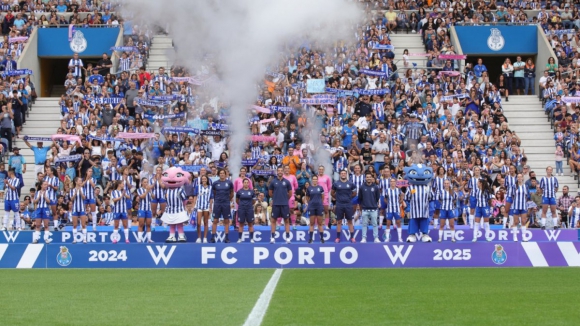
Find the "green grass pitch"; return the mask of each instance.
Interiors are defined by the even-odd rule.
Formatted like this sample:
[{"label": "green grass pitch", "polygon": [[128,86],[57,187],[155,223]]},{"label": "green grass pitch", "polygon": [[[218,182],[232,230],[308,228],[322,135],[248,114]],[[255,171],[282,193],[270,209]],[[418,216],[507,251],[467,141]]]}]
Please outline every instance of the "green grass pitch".
[{"label": "green grass pitch", "polygon": [[[573,325],[579,321],[577,274],[579,270],[574,268],[544,268],[505,269],[354,269],[284,270],[279,281],[262,325],[551,325]],[[272,275],[273,270],[191,270],[127,270],[84,269],[80,270],[4,270],[0,272],[0,287],[3,299],[0,305],[0,325],[242,325]]]}]

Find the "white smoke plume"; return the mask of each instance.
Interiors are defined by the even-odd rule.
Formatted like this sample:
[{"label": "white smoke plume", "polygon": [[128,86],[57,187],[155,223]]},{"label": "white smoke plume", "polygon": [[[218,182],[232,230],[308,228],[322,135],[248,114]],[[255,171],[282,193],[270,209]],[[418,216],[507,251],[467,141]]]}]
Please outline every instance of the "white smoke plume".
[{"label": "white smoke plume", "polygon": [[249,134],[248,123],[248,109],[255,101],[258,95],[256,85],[262,81],[268,65],[276,65],[281,59],[281,50],[287,43],[300,44],[306,40],[316,41],[317,44],[331,44],[341,39],[354,38],[353,24],[362,19],[362,12],[353,1],[341,0],[209,0],[205,1],[185,0],[124,0],[122,10],[150,24],[156,24],[168,30],[177,50],[176,58],[178,63],[192,71],[202,63],[202,58],[208,56],[216,65],[216,70],[221,81],[220,88],[221,100],[232,104],[231,113],[230,128],[233,132],[230,144],[230,169],[235,175],[239,170],[242,152],[247,143],[246,138]]}]

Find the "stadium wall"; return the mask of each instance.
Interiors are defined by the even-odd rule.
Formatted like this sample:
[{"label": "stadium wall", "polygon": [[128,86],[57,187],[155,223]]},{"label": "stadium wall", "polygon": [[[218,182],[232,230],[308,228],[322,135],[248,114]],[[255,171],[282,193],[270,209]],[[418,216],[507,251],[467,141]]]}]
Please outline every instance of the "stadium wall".
[{"label": "stadium wall", "polygon": [[36,88],[37,94],[41,94],[40,72],[40,60],[38,56],[38,28],[34,28],[22,53],[18,59],[17,65],[19,69],[30,69],[33,73],[30,77]]}]

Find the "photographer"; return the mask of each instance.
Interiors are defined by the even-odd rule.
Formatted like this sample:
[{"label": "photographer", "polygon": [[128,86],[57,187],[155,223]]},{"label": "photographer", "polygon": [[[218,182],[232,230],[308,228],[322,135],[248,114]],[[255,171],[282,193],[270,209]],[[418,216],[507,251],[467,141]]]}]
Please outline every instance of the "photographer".
[{"label": "photographer", "polygon": [[11,106],[11,102],[7,105],[2,105],[2,116],[0,122],[0,137],[5,138],[8,142],[8,150],[12,153],[12,124],[14,117],[14,112],[8,107]]}]

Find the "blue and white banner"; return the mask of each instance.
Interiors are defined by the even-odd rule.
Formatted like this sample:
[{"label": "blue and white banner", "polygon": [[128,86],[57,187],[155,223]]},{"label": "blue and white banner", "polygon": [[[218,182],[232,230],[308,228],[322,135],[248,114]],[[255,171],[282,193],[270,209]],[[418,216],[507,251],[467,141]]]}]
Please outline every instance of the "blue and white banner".
[{"label": "blue and white banner", "polygon": [[372,49],[385,50],[395,51],[393,50],[395,49],[393,45],[387,45],[377,44],[373,44]]},{"label": "blue and white banner", "polygon": [[185,117],[185,113],[177,113],[179,114],[174,114],[160,115],[156,114],[156,115],[147,114],[143,114],[143,117],[147,119],[159,120],[170,119],[174,119],[179,118],[177,119],[183,118]]},{"label": "blue and white banner", "polygon": [[363,89],[357,89],[355,90],[358,94],[363,95],[377,95],[381,96],[386,94],[390,94],[390,89],[375,89],[371,90]]},{"label": "blue and white banner", "polygon": [[365,74],[373,76],[388,78],[388,74],[387,73],[382,71],[378,71],[367,69],[360,69],[359,72],[361,74]]},{"label": "blue and white banner", "polygon": [[137,52],[139,51],[137,47],[123,46],[115,46],[110,48],[111,51],[126,52]]},{"label": "blue and white banner", "polygon": [[301,98],[300,102],[301,104],[310,105],[319,105],[336,104],[337,100],[337,96],[333,94],[331,95],[326,94],[328,95],[317,95],[311,98]]},{"label": "blue and white banner", "polygon": [[446,101],[451,101],[455,98],[460,99],[465,98],[469,98],[469,94],[461,93],[463,94],[458,94],[454,95],[446,96],[441,97],[440,100],[441,102]]},{"label": "blue and white banner", "polygon": [[55,163],[66,162],[76,161],[80,161],[82,159],[82,155],[78,154],[79,155],[73,155],[62,157],[57,158],[55,161]]},{"label": "blue and white banner", "polygon": [[93,102],[96,104],[115,104],[115,105],[119,103],[123,100],[123,98],[115,97],[107,98],[101,97],[97,97],[93,99]]},{"label": "blue and white banner", "polygon": [[37,141],[42,142],[46,141],[51,142],[53,141],[52,138],[48,137],[36,137],[24,136],[23,139],[25,141]]},{"label": "blue and white banner", "polygon": [[323,79],[309,79],[306,81],[307,89],[307,93],[324,93],[325,91],[325,80]]},{"label": "blue and white banner", "polygon": [[135,101],[138,105],[145,106],[150,106],[163,107],[166,105],[170,105],[171,103],[171,101],[157,101],[147,100],[140,98],[136,98]]},{"label": "blue and white banner", "polygon": [[294,112],[294,108],[287,106],[268,106],[268,107],[272,112],[273,113],[277,112],[290,113]]},{"label": "blue and white banner", "polygon": [[177,100],[182,96],[176,95],[164,95],[160,96],[148,96],[148,99],[152,101],[172,101]]},{"label": "blue and white banner", "polygon": [[209,127],[212,128],[219,130],[229,130],[229,125],[220,123],[213,123],[209,124]]},{"label": "blue and white banner", "polygon": [[33,71],[29,69],[19,69],[17,70],[13,70],[1,72],[3,77],[11,76],[30,75],[34,74],[33,73]]},{"label": "blue and white banner", "polygon": [[200,130],[196,128],[186,127],[165,127],[160,131],[163,133],[190,133],[199,134]]},{"label": "blue and white banner", "polygon": [[482,267],[580,267],[580,242],[567,242],[481,243],[432,243],[396,244],[384,243],[352,244],[347,242],[338,244],[292,244],[252,245],[248,243],[242,244],[168,244],[164,243],[142,244],[92,244],[82,245],[30,244],[0,244],[0,268],[28,269],[33,268],[401,268],[449,268]]},{"label": "blue and white banner", "polygon": [[[549,230],[529,229],[524,234],[518,233],[518,239],[533,242],[579,241],[578,230],[563,229],[557,230]],[[32,243],[33,231],[0,231],[0,243]],[[99,231],[87,231],[87,243],[111,243],[114,236],[113,227],[99,227]],[[490,229],[488,236],[493,242],[513,242],[513,229]],[[71,244],[73,239],[72,227],[66,227],[64,232],[52,232],[51,239],[53,244]],[[255,226],[254,239],[257,243],[268,243],[270,239],[270,226]],[[290,236],[293,243],[306,243],[308,239],[308,227],[299,226],[297,230],[290,230]],[[459,225],[455,235],[456,240],[460,242],[465,241],[471,242],[474,231]],[[168,235],[168,230],[160,226],[152,234],[152,240],[156,242],[164,242]],[[184,230],[188,242],[195,242],[197,235],[196,231],[190,226],[186,226]],[[336,237],[336,229],[325,230],[323,234],[325,241],[333,241]],[[204,165],[180,165],[181,168],[188,172],[198,172]],[[222,243],[225,239],[225,234],[222,227],[218,227],[215,240]],[[360,226],[356,226],[354,233],[355,242],[360,242],[363,232]],[[133,228],[129,234],[131,242],[137,242],[138,236],[137,229]],[[451,232],[447,230],[443,232],[443,241],[451,241]],[[238,232],[230,232],[229,240],[235,243],[238,239]],[[350,237],[350,232],[343,228],[341,236],[343,240]],[[439,238],[437,231],[431,231],[430,235],[435,243]],[[397,237],[396,232],[393,228],[390,232],[392,241],[395,242]],[[242,236],[244,241],[249,241],[249,234],[246,229]],[[485,241],[484,230],[480,230],[478,234],[480,240]],[[379,229],[379,238],[384,239],[385,229]],[[282,241],[283,231],[275,236],[276,241]],[[405,226],[402,233],[403,239],[407,238],[408,233]],[[367,234],[367,239],[372,239],[372,229],[368,229]],[[77,242],[81,242],[81,232],[76,235]],[[315,241],[319,241],[319,233],[315,232]]]},{"label": "blue and white banner", "polygon": [[179,165],[175,166],[178,167],[182,169],[183,171],[188,172],[196,173],[200,171],[201,169],[202,168],[209,169],[207,166],[203,165]]},{"label": "blue and white banner", "polygon": [[276,173],[276,171],[274,170],[253,170],[252,169],[251,174],[261,176],[266,176],[275,175]]},{"label": "blue and white banner", "polygon": [[200,135],[209,136],[221,136],[225,134],[227,135],[227,132],[223,130],[201,130],[200,133]]},{"label": "blue and white banner", "polygon": [[568,34],[574,34],[577,32],[573,29],[567,29],[565,30],[554,30],[548,31],[547,30],[546,35],[556,35],[560,36]]}]

